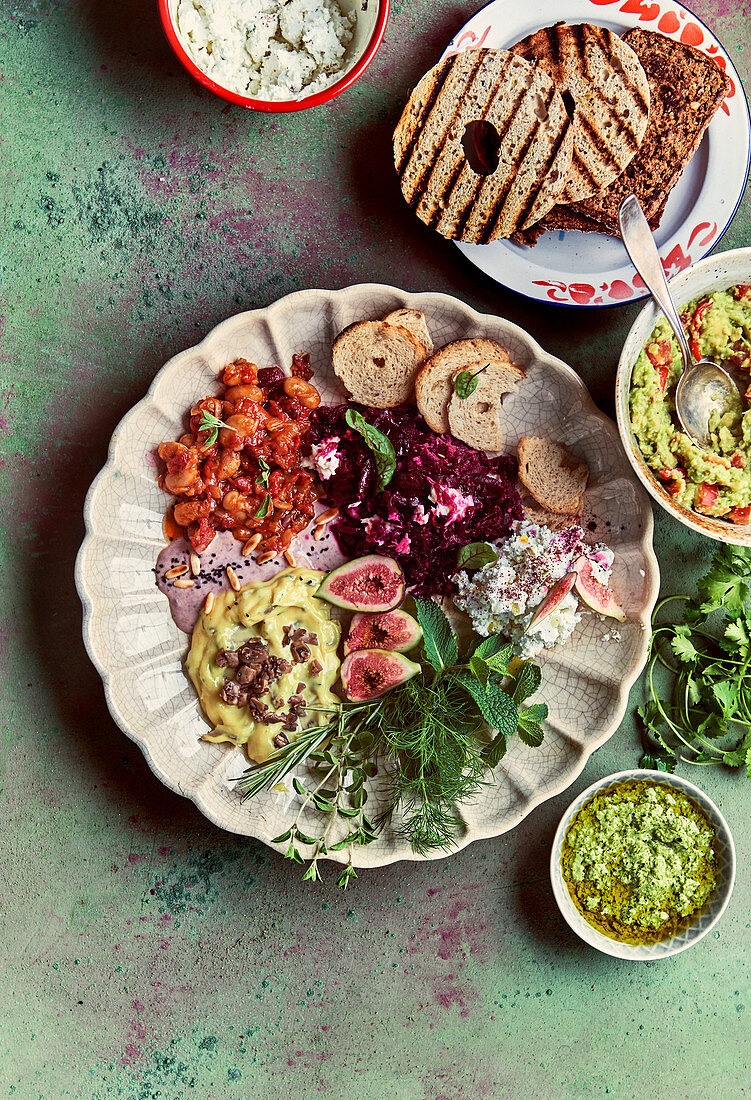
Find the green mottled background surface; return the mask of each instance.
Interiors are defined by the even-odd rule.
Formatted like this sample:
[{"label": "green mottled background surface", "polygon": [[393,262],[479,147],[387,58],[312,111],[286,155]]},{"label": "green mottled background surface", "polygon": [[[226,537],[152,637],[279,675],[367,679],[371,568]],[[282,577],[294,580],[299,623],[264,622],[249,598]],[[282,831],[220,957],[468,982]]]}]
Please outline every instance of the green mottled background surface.
[{"label": "green mottled background surface", "polygon": [[[705,770],[698,776],[734,829],[740,863],[736,893],[721,925],[690,952],[656,964],[634,965],[597,955],[568,932],[552,900],[546,865],[554,826],[572,795],[603,774],[635,764],[639,753],[631,719],[591,760],[570,792],[540,807],[514,832],[429,865],[398,865],[364,875],[349,893],[300,883],[300,872],[257,843],[223,834],[159,784],[108,715],[100,682],[84,652],[72,575],[86,487],[104,462],[109,435],[164,361],[234,311],[266,304],[294,289],[374,280],[453,293],[479,309],[508,315],[582,373],[602,407],[609,411],[617,353],[638,306],[573,313],[528,302],[491,283],[414,220],[401,203],[389,163],[389,136],[408,90],[476,7],[458,0],[396,0],[384,46],[364,78],[333,103],[307,114],[262,117],[228,106],[191,83],[164,44],[153,0],[6,0],[0,16],[0,180],[1,238],[0,455],[2,561],[0,763],[2,778],[0,1037],[0,1097],[153,1100],[361,1097],[365,1100],[477,1100],[526,1097],[738,1098],[749,1093],[749,819],[751,784],[738,775]],[[655,537],[668,591],[691,583],[713,549],[659,513]],[[748,0],[696,0],[693,7],[717,32],[751,87]],[[720,248],[749,244],[751,217],[746,199]]]}]

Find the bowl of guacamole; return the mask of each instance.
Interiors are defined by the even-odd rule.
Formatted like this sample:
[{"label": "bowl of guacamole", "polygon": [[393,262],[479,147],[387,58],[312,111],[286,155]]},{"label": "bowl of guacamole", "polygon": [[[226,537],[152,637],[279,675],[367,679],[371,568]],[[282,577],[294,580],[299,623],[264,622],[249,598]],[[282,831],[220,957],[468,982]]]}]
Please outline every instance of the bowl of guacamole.
[{"label": "bowl of guacamole", "polygon": [[641,769],[609,775],[583,792],[564,814],[554,840],[551,858],[551,880],[558,907],[572,930],[593,947],[615,957],[647,961],[680,953],[703,938],[717,923],[730,900],[735,878],[735,851],[728,824],[714,803],[698,787],[678,776]]},{"label": "bowl of guacamole", "polygon": [[629,333],[621,355],[616,382],[617,419],[622,441],[635,472],[652,496],[679,521],[710,538],[739,545],[751,544],[751,249],[738,249],[705,259],[671,280],[671,287],[695,358],[710,358],[730,370],[738,383],[737,401],[721,416],[715,416],[710,425],[712,445],[699,448],[682,430],[675,413],[674,395],[683,367],[679,346],[664,316],[652,302],[642,310]]}]

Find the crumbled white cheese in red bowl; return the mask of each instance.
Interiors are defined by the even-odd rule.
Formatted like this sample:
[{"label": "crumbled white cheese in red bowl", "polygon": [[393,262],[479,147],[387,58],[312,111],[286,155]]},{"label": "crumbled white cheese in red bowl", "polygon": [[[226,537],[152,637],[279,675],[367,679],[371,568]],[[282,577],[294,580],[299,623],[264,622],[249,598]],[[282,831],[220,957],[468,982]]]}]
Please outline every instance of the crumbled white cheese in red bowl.
[{"label": "crumbled white cheese in red bowl", "polygon": [[167,35],[180,60],[196,78],[218,94],[241,105],[272,110],[290,110],[324,101],[348,86],[369,63],[383,36],[389,5],[388,0],[366,0],[365,5],[355,0],[160,0],[160,10]]}]

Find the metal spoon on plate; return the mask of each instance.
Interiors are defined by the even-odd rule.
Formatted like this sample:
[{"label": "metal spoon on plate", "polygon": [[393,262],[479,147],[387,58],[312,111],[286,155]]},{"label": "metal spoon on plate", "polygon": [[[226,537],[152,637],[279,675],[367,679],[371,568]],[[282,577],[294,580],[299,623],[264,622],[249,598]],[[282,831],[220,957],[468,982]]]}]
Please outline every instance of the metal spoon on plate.
[{"label": "metal spoon on plate", "polygon": [[624,200],[619,209],[619,221],[623,242],[635,267],[674,331],[684,360],[684,368],[675,390],[676,413],[683,429],[692,441],[704,448],[711,443],[709,424],[711,414],[716,411],[722,414],[738,397],[738,390],[732,377],[724,368],[709,360],[694,361],[683,326],[674,303],[651,230],[637,198],[633,194]]}]

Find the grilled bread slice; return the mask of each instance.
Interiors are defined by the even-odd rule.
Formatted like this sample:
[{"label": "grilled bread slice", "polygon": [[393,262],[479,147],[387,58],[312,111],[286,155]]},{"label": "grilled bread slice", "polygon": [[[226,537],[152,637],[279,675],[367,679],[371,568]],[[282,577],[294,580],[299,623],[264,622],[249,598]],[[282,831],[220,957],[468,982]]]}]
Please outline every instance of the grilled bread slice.
[{"label": "grilled bread slice", "polygon": [[573,159],[560,201],[566,203],[581,200],[600,191],[614,180],[636,155],[648,125],[650,95],[647,77],[634,50],[610,30],[588,23],[569,25],[560,23],[535,32],[512,47],[512,52],[542,66],[564,94],[573,113]]},{"label": "grilled bread slice", "polygon": [[624,35],[624,40],[637,54],[649,80],[651,92],[650,121],[639,151],[619,178],[603,192],[574,206],[576,212],[603,224],[607,232],[618,235],[618,209],[624,198],[633,193],[637,196],[653,229],[657,227],[668,196],[689,161],[696,151],[707,128],[731,87],[727,76],[715,61],[694,47],[649,30],[635,27]]},{"label": "grilled bread slice", "polygon": [[[506,51],[482,49],[464,52],[442,61],[422,78],[410,96],[393,136],[394,160],[404,197],[422,221],[445,237],[477,244],[510,236],[517,229],[538,220],[553,206],[563,187],[571,161],[572,131],[562,98],[547,73]],[[479,122],[496,141],[497,167],[493,167],[494,156],[478,156],[472,168],[467,144]]]},{"label": "grilled bread slice", "polygon": [[379,408],[388,408],[413,400],[415,376],[425,360],[425,347],[412,333],[402,326],[379,321],[359,321],[349,326],[335,339],[332,350],[333,369],[356,402]]},{"label": "grilled bread slice", "polygon": [[450,431],[448,408],[454,389],[454,377],[458,372],[478,363],[482,365],[490,361],[510,363],[509,354],[500,344],[485,338],[474,338],[455,341],[439,349],[427,360],[418,373],[415,383],[415,396],[418,408],[431,429],[438,433],[444,434]]},{"label": "grilled bread slice", "polygon": [[566,516],[581,515],[584,494],[589,474],[586,464],[576,459],[560,444],[543,438],[524,436],[518,441],[519,479],[532,497],[547,511]]},{"label": "grilled bread slice", "polygon": [[[494,452],[502,451],[504,444],[501,409],[502,398],[507,393],[516,392],[519,382],[525,379],[524,371],[505,360],[493,360],[469,365],[462,369],[476,376],[477,385],[470,395],[463,398],[454,390],[448,405],[448,417],[451,434],[475,449]],[[461,371],[456,371],[453,378],[454,386]]]},{"label": "grilled bread slice", "polygon": [[383,318],[385,323],[399,325],[411,332],[424,347],[426,356],[432,355],[434,348],[432,339],[427,326],[425,315],[422,311],[408,308],[403,308],[393,311]]}]

